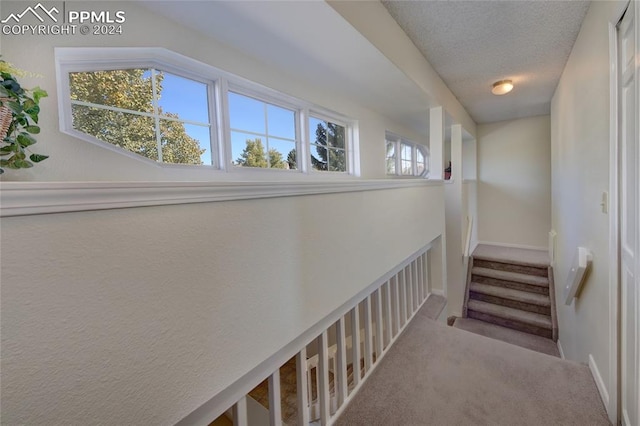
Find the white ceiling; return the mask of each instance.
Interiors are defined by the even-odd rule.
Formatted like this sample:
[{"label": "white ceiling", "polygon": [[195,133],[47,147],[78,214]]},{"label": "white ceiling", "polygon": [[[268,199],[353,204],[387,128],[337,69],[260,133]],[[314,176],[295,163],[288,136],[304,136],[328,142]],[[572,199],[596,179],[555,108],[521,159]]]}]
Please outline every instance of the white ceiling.
[{"label": "white ceiling", "polygon": [[[485,123],[550,113],[550,102],[589,6],[589,1],[538,1],[382,1],[386,8],[434,68],[477,123]],[[490,91],[493,82],[508,78],[514,81],[515,88],[509,95],[493,96]]]},{"label": "white ceiling", "polygon": [[146,0],[140,3],[155,12],[279,70],[292,80],[301,80],[323,89],[324,93],[335,93],[346,99],[352,99],[421,133],[427,133],[429,101],[419,87],[395,66],[361,34],[324,1],[168,1]]}]

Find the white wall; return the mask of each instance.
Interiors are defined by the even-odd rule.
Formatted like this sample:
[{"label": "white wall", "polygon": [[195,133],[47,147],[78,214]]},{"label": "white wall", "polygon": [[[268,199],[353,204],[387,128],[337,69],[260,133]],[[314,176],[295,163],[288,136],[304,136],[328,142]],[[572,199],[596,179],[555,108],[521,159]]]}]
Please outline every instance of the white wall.
[{"label": "white wall", "polygon": [[478,140],[477,144],[478,160],[478,239],[483,242],[488,242],[546,248],[548,232],[551,228],[550,120],[549,116],[540,116],[478,125]]},{"label": "white wall", "polygon": [[[444,233],[444,197],[442,184],[425,185],[420,187],[364,192],[2,218],[2,286],[2,422],[8,424],[174,424],[271,355],[421,247]],[[77,45],[162,46],[356,118],[360,124],[362,170],[365,177],[384,177],[384,131],[390,130],[416,140],[421,136],[323,87],[317,87],[192,32],[131,3],[125,3],[128,22],[126,36],[108,39],[88,37],[26,37],[10,42],[3,36],[3,57],[20,67],[41,73],[45,77],[27,82],[44,86],[52,96],[44,100],[39,148],[52,157],[31,170],[5,176],[10,180],[52,181],[123,180],[208,180],[212,177],[198,170],[188,173],[149,166],[58,132],[53,47]]]},{"label": "white wall", "polygon": [[8,218],[2,219],[2,421],[7,424],[172,424],[205,402],[442,232],[445,223],[441,185],[396,190],[189,205]]},{"label": "white wall", "polygon": [[609,189],[609,47],[608,20],[613,18],[620,2],[592,2],[553,98],[551,107],[552,173],[552,225],[557,233],[555,273],[557,301],[562,301],[562,289],[567,278],[571,262],[578,246],[585,246],[593,252],[593,264],[580,295],[570,307],[558,303],[559,335],[565,357],[586,363],[592,355],[606,393],[611,396],[608,408],[611,418],[615,420],[615,370],[610,370],[610,363],[615,355],[615,349],[610,343],[611,334],[609,279],[609,216],[601,211],[601,194]]}]

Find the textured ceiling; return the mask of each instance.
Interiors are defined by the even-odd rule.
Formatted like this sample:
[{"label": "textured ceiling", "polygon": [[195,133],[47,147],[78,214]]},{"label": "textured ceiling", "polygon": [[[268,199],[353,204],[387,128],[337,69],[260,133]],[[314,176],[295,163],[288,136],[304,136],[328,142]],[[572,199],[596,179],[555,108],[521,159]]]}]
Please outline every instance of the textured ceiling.
[{"label": "textured ceiling", "polygon": [[[538,1],[382,1],[386,8],[442,78],[477,123],[485,123],[550,113],[550,101],[576,38],[590,2],[586,1]],[[514,81],[515,88],[511,93],[503,96],[492,95],[490,91],[493,82],[508,78]]]}]

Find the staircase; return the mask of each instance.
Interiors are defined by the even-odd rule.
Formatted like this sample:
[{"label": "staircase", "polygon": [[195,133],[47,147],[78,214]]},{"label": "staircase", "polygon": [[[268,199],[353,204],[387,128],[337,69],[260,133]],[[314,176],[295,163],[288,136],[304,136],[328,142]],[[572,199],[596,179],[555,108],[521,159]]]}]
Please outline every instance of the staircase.
[{"label": "staircase", "polygon": [[[467,286],[467,292],[463,309],[464,319],[456,319],[453,326],[524,346],[554,346],[558,338],[552,275],[547,255],[545,251],[506,248],[486,245],[480,245],[475,250],[470,261],[470,270]],[[528,339],[536,344],[520,344]],[[512,334],[502,328],[513,330]],[[473,324],[475,320],[483,323]]]}]

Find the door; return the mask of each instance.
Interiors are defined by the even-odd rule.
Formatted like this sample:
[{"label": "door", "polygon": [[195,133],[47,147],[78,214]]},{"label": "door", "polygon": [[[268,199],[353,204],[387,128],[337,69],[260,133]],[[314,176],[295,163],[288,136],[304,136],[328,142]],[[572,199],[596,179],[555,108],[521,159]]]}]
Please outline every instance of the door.
[{"label": "door", "polygon": [[638,169],[640,150],[638,139],[639,113],[637,100],[638,66],[636,62],[637,48],[636,50],[637,5],[636,1],[631,1],[625,14],[618,25],[619,136],[620,160],[620,277],[621,293],[620,306],[621,318],[620,341],[620,393],[621,423],[625,426],[636,426],[640,424],[640,351],[639,347],[640,323],[640,287],[638,282],[640,277],[638,264],[640,259],[639,240],[640,187]]}]

